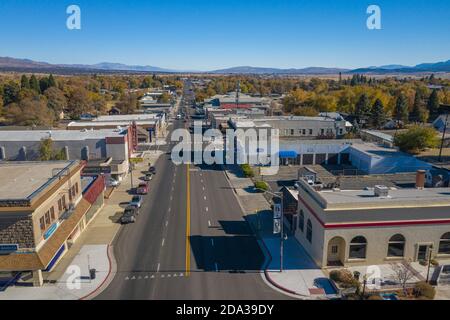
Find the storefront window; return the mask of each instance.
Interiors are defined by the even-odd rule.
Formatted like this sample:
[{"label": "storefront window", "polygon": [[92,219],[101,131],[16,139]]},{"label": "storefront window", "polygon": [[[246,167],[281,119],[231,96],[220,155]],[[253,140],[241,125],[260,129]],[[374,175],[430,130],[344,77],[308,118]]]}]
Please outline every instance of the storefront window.
[{"label": "storefront window", "polygon": [[439,245],[439,249],[438,253],[441,254],[450,254],[450,232],[447,232],[441,237]]},{"label": "storefront window", "polygon": [[405,242],[405,238],[400,234],[396,234],[390,238],[388,245],[388,257],[403,257],[404,255]]},{"label": "storefront window", "polygon": [[362,236],[358,236],[354,238],[353,238],[350,244],[349,257],[351,259],[364,259],[366,258],[367,240]]}]

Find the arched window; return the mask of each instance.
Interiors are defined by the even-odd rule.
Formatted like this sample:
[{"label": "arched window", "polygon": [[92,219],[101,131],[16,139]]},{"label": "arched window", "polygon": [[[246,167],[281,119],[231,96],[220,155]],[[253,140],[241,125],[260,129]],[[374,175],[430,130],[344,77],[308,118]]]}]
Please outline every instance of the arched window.
[{"label": "arched window", "polygon": [[397,234],[392,236],[389,240],[388,247],[388,257],[403,257],[404,255],[405,241],[406,243],[404,236],[400,234]]},{"label": "arched window", "polygon": [[303,210],[300,210],[299,217],[299,228],[303,233],[304,231],[304,214]]},{"label": "arched window", "polygon": [[312,240],[312,225],[311,220],[308,219],[307,223],[307,227],[306,236],[307,239],[311,244]]},{"label": "arched window", "polygon": [[366,257],[367,241],[365,237],[361,236],[357,236],[352,239],[350,245],[349,254],[349,258],[352,259],[365,259]]},{"label": "arched window", "polygon": [[442,236],[440,240],[438,253],[441,254],[450,254],[450,232],[447,232]]}]

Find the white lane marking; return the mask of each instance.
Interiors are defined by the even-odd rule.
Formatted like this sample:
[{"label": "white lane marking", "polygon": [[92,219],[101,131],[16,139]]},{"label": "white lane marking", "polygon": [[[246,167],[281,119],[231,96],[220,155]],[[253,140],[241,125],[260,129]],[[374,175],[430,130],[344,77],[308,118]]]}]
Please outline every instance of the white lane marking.
[{"label": "white lane marking", "polygon": [[218,264],[216,262],[215,265],[216,272],[218,272]]},{"label": "white lane marking", "polygon": [[201,183],[203,183],[203,179],[201,179]]},{"label": "white lane marking", "polygon": [[211,245],[214,246],[214,239],[211,239]]},{"label": "white lane marking", "polygon": [[131,279],[131,280],[135,280],[136,278],[134,275]]},{"label": "white lane marking", "polygon": [[209,210],[209,208],[207,207],[205,209],[207,213]]},{"label": "white lane marking", "polygon": [[212,221],[208,220],[208,226],[211,227],[211,222]]},{"label": "white lane marking", "polygon": [[168,210],[169,213],[171,211],[171,207],[169,207]]},{"label": "white lane marking", "polygon": [[205,191],[205,187],[203,185],[202,190]]},{"label": "white lane marking", "polygon": [[204,200],[207,200],[206,196],[204,196]]},{"label": "white lane marking", "polygon": [[148,279],[149,277],[147,274],[144,278],[144,279]]},{"label": "white lane marking", "polygon": [[164,246],[165,240],[163,237],[161,246]]},{"label": "white lane marking", "polygon": [[125,278],[126,281],[130,279],[129,278],[128,276],[126,277]]},{"label": "white lane marking", "polygon": [[160,268],[160,263],[158,263],[157,268],[157,272],[159,272]]},{"label": "white lane marking", "polygon": [[170,221],[166,221],[165,226],[167,227],[169,222]]}]

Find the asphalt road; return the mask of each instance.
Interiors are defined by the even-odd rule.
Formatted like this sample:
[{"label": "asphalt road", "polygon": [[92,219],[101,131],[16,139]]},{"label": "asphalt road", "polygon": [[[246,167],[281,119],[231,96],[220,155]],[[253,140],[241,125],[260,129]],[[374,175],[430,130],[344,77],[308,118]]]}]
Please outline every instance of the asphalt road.
[{"label": "asphalt road", "polygon": [[[115,257],[117,261],[117,272],[112,282],[96,299],[283,299],[289,298],[268,287],[261,278],[260,270],[264,262],[264,256],[242,213],[241,209],[227,181],[224,173],[219,167],[186,165],[173,165],[169,154],[163,154],[156,163],[157,174],[150,183],[150,192],[145,198],[137,223],[123,226],[113,243]],[[174,121],[174,128],[183,127],[183,121]],[[169,144],[164,151],[171,150]]]}]

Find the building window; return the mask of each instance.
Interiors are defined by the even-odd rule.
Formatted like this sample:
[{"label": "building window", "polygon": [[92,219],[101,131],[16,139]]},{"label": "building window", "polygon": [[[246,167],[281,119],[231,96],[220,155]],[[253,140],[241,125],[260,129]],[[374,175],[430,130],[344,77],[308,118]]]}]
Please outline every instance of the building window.
[{"label": "building window", "polygon": [[294,129],[289,130],[291,131],[291,135],[294,135]]},{"label": "building window", "polygon": [[60,198],[58,201],[58,209],[60,213],[63,209],[62,199]]},{"label": "building window", "polygon": [[337,254],[338,252],[338,246],[337,245],[333,245],[331,248],[331,253],[333,254]]},{"label": "building window", "polygon": [[321,129],[321,135],[324,135],[324,129]]},{"label": "building window", "polygon": [[62,197],[62,203],[64,210],[66,207],[66,199],[64,194]]},{"label": "building window", "polygon": [[303,233],[304,229],[304,214],[303,210],[300,210],[299,219],[299,228]]},{"label": "building window", "polygon": [[309,129],[309,135],[313,135],[313,130],[311,129]]},{"label": "building window", "polygon": [[50,223],[51,225],[50,214],[48,210],[45,214],[45,223],[46,225],[50,225]]},{"label": "building window", "polygon": [[396,234],[389,239],[388,248],[388,257],[404,257],[405,240],[404,236],[400,234]]},{"label": "building window", "polygon": [[312,225],[311,220],[308,219],[307,226],[306,237],[307,239],[311,244],[312,240]]},{"label": "building window", "polygon": [[366,258],[367,240],[362,236],[357,236],[351,240],[349,254],[349,258],[352,259],[364,259]]},{"label": "building window", "polygon": [[55,215],[55,211],[53,205],[50,209],[50,216],[52,221],[54,221],[56,219]]},{"label": "building window", "polygon": [[306,135],[306,129],[303,129],[302,131],[303,135]]},{"label": "building window", "polygon": [[450,254],[450,232],[447,232],[442,236],[440,240],[438,253],[441,254]]},{"label": "building window", "polygon": [[44,217],[41,217],[39,220],[40,225],[40,229],[42,232],[45,231],[45,222]]}]

